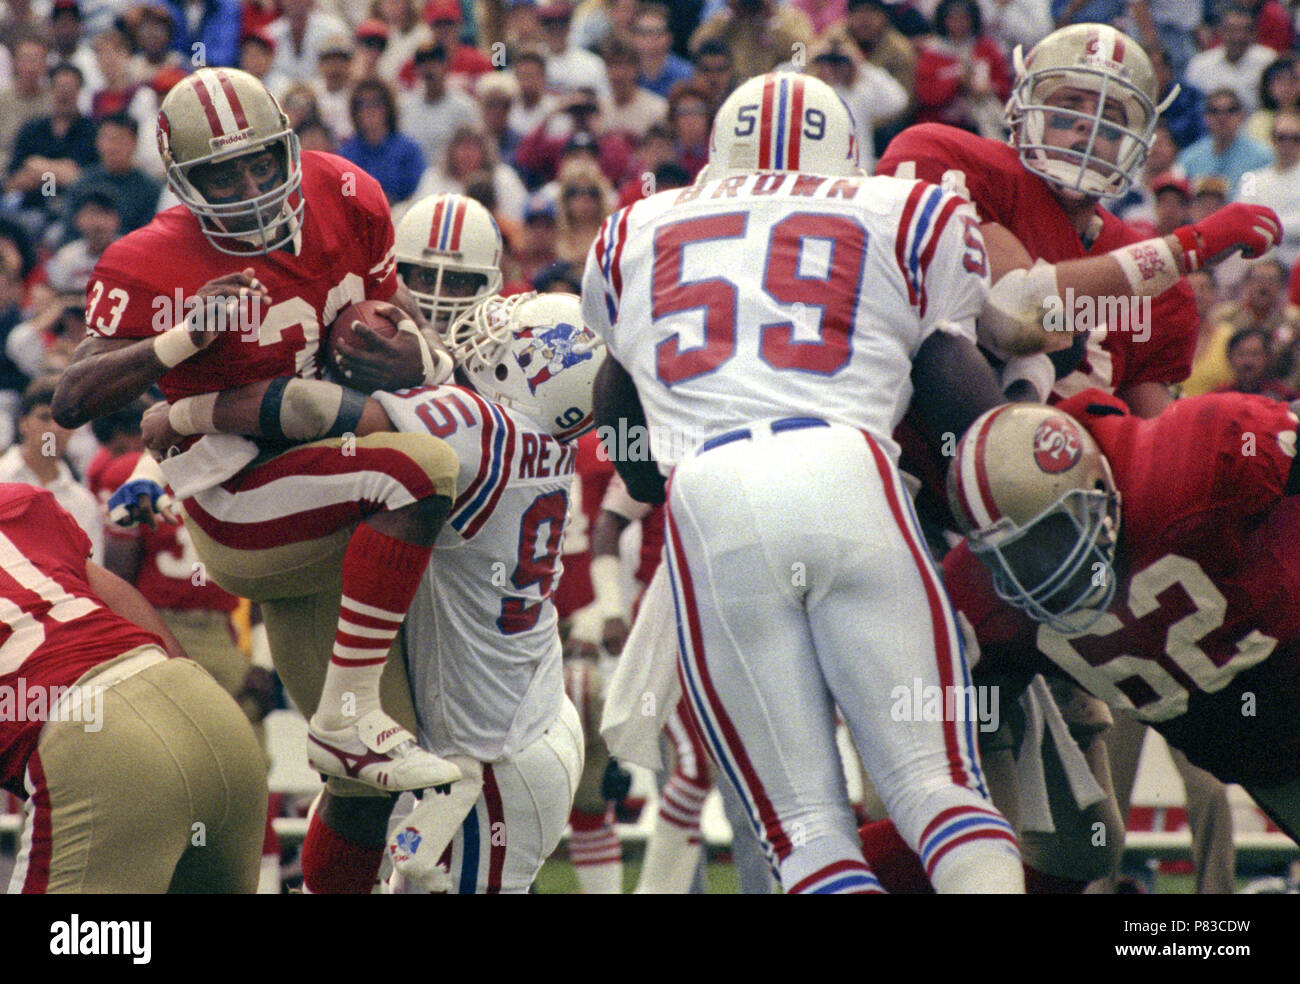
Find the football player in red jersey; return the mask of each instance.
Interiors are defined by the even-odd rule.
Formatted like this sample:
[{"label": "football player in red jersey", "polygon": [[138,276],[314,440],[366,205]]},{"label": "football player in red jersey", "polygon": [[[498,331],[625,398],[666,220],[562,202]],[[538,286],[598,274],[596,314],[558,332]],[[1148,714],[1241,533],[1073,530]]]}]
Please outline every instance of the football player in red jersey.
[{"label": "football player in red jersey", "polygon": [[33,893],[252,892],[256,887],[268,793],[259,745],[243,713],[208,674],[191,662],[149,604],[134,588],[89,560],[90,540],[47,491],[21,483],[0,486],[0,785],[26,800],[26,823],[9,891]]},{"label": "football player in red jersey", "polygon": [[[1152,416],[1170,402],[1165,386],[1187,377],[1195,344],[1197,320],[1191,292],[1180,277],[1239,247],[1258,257],[1277,241],[1281,224],[1268,208],[1235,203],[1162,239],[1145,240],[1098,204],[1101,197],[1124,193],[1139,173],[1150,146],[1159,112],[1163,109],[1150,60],[1136,42],[1104,24],[1076,24],[1051,33],[1024,58],[1017,49],[1017,82],[1007,108],[1009,145],[938,124],[911,126],[892,141],[877,166],[877,173],[926,179],[961,192],[976,205],[989,255],[993,290],[981,324],[984,341],[1003,354],[1062,344],[1044,333],[1042,298],[1055,295],[1063,298],[1062,327],[1081,329],[1100,312],[1115,312],[1117,321],[1075,339],[1075,371],[1055,382],[1053,373],[1034,379],[1040,397],[1065,396],[1092,385],[1116,392],[1140,416]],[[1152,297],[1148,319],[1142,307],[1114,301]]]},{"label": "football player in red jersey", "polygon": [[[321,333],[347,304],[364,299],[397,302],[384,310],[401,330],[391,344],[362,329],[362,346],[341,345],[343,374],[361,389],[401,372],[406,384],[439,380],[451,367],[439,345],[437,361],[415,325],[420,311],[396,280],[393,230],[386,200],[375,180],[339,157],[300,150],[283,110],[257,79],[233,69],[202,69],[172,89],[159,110],[158,139],[170,186],[184,204],[166,211],[104,252],[87,288],[87,337],[78,348],[56,394],[55,417],[74,425],[120,406],[157,382],[170,401],[202,394],[201,414],[207,414],[221,389],[275,377],[281,394],[288,377],[319,377]],[[392,791],[437,785],[460,777],[455,766],[417,748],[408,688],[399,667],[385,675],[382,710],[379,678],[454,494],[456,457],[444,443],[427,435],[378,435],[343,444],[360,414],[361,395],[348,390],[338,405],[331,440],[285,449],[302,422],[289,414],[267,413],[273,440],[259,446],[235,438],[233,447],[196,442],[170,461],[172,484],[182,495],[188,527],[210,576],[232,592],[261,602],[278,671],[297,704],[310,716],[308,759],[319,772]],[[305,623],[338,619],[332,658],[303,646]]]},{"label": "football player in red jersey", "polygon": [[1293,547],[1300,535],[1300,475],[1295,459],[1297,416],[1286,404],[1243,394],[1212,394],[1178,401],[1152,421],[1136,417],[1116,398],[1092,389],[1050,408],[1013,405],[978,419],[960,444],[949,479],[954,511],[970,531],[970,540],[945,558],[945,582],[956,605],[968,615],[981,642],[983,667],[1031,651],[1041,668],[1069,676],[1111,706],[1149,723],[1195,764],[1226,782],[1240,782],[1288,835],[1300,840],[1300,619],[1295,599],[1300,571]]},{"label": "football player in red jersey", "polygon": [[[1148,723],[1197,765],[1225,782],[1240,782],[1287,835],[1300,840],[1300,608],[1295,602],[1300,576],[1294,545],[1300,538],[1300,471],[1295,458],[1297,416],[1283,403],[1244,394],[1212,394],[1180,400],[1150,421],[1133,415],[1121,401],[1098,390],[1087,390],[1052,407],[1008,403],[980,417],[959,444],[948,482],[953,511],[969,531],[969,540],[944,558],[944,583],[954,604],[973,624],[982,652],[974,673],[977,682],[1007,670],[1067,676],[1112,707]],[[875,828],[866,835],[874,863],[891,853],[893,862],[872,865],[917,880],[918,864],[897,864],[900,852]]]}]

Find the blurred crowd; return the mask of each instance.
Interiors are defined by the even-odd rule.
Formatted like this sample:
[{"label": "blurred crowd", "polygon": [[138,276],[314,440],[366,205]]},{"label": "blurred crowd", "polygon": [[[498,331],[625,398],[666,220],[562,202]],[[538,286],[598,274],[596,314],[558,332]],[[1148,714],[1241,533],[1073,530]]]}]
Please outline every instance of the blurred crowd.
[{"label": "blurred crowd", "polygon": [[[712,115],[743,78],[778,67],[813,73],[835,87],[853,111],[866,167],[896,133],[915,122],[938,121],[1001,139],[1002,109],[1014,77],[1013,51],[1070,22],[1105,20],[1138,39],[1155,63],[1163,93],[1181,87],[1161,121],[1140,185],[1109,207],[1130,222],[1163,234],[1236,198],[1267,204],[1281,215],[1288,234],[1274,254],[1253,263],[1231,262],[1193,278],[1202,320],[1196,363],[1185,394],[1230,387],[1289,399],[1300,389],[1300,57],[1296,50],[1300,3],[1163,0],[691,0],[666,4],[632,0],[98,0],[7,0],[0,8],[0,393],[0,451],[22,443],[31,386],[62,367],[81,335],[83,298],[97,259],[110,243],[174,204],[154,135],[160,97],[198,66],[237,66],[261,78],[281,102],[305,149],[339,153],[378,178],[399,220],[406,206],[431,192],[454,191],[479,199],[495,216],[507,241],[506,290],[578,290],[582,260],[605,215],[648,194],[690,183],[705,162]],[[83,474],[98,446],[88,437],[72,440],[71,464]]]}]

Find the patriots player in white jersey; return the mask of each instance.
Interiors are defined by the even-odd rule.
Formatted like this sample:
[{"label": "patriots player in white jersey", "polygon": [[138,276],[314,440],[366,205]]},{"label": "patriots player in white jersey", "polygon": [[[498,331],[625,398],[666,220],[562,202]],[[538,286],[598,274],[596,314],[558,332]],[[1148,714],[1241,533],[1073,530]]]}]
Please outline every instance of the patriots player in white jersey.
[{"label": "patriots player in white jersey", "polygon": [[[808,76],[774,73],[748,80],[724,103],[715,121],[708,166],[693,187],[654,195],[610,216],[588,256],[583,283],[584,320],[605,339],[610,353],[597,385],[597,420],[615,433],[648,424],[651,454],[669,480],[667,553],[677,609],[682,684],[719,770],[741,795],[783,888],[788,893],[882,891],[862,855],[834,738],[834,707],[841,707],[865,766],[896,823],[941,892],[1023,892],[1023,875],[1014,833],[988,797],[974,738],[973,692],[958,626],[926,549],[899,473],[891,434],[912,400],[932,431],[960,435],[981,411],[1002,402],[997,380],[976,347],[974,323],[988,292],[987,258],[974,212],[964,200],[925,182],[865,177],[858,167],[851,115],[832,89]],[[892,691],[920,685],[945,689],[946,720],[899,720]],[[636,444],[610,451],[635,497],[663,498],[663,480],[651,461],[631,460]]]}]

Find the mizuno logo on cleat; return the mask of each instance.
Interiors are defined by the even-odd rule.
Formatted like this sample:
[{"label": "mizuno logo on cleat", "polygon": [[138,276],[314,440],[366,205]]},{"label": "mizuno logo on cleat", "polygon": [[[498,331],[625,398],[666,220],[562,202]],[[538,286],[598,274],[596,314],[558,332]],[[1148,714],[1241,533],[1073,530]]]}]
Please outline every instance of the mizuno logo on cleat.
[{"label": "mizuno logo on cleat", "polygon": [[376,744],[382,744],[390,738],[400,733],[401,728],[391,728],[380,733],[375,740]]}]

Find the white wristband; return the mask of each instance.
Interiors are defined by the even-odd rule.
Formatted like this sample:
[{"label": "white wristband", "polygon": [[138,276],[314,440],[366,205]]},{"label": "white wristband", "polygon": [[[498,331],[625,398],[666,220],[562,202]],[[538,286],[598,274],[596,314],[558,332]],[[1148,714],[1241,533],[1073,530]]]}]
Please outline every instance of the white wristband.
[{"label": "white wristband", "polygon": [[414,335],[419,342],[422,363],[423,381],[424,385],[438,385],[446,381],[452,375],[454,364],[450,355],[441,349],[432,348],[413,320],[404,319],[397,324],[398,330]]},{"label": "white wristband", "polygon": [[183,324],[172,328],[155,337],[153,344],[153,350],[160,362],[170,369],[202,350],[191,339],[188,327]]},{"label": "white wristband", "polygon": [[214,421],[215,406],[219,394],[214,392],[183,398],[172,404],[168,411],[169,422],[173,430],[182,435],[207,434],[216,432]]},{"label": "white wristband", "polygon": [[1001,374],[1000,385],[1004,394],[1017,381],[1025,380],[1032,386],[1040,402],[1047,402],[1056,381],[1055,368],[1048,355],[1040,354],[1013,357],[1006,362]]},{"label": "white wristband", "polygon": [[589,570],[596,606],[604,618],[622,618],[626,611],[623,599],[622,563],[618,556],[606,554],[592,557]]},{"label": "white wristband", "polygon": [[1110,254],[1119,264],[1124,272],[1133,293],[1138,296],[1156,296],[1163,293],[1179,281],[1182,277],[1172,251],[1165,239],[1157,237],[1132,244],[1113,250]]}]

